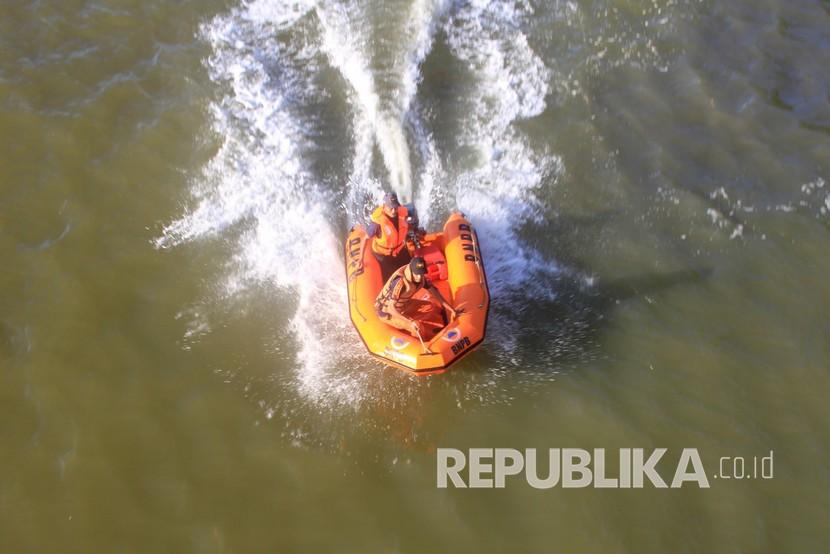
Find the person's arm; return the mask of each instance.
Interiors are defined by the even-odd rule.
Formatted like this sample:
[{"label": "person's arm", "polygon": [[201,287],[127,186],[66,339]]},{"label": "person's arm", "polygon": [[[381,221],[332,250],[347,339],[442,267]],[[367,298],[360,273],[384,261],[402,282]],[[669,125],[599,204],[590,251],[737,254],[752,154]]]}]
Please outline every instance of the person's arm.
[{"label": "person's arm", "polygon": [[382,234],[381,223],[382,206],[374,209],[370,215],[369,222],[367,228],[367,235],[370,237],[380,238]]},{"label": "person's arm", "polygon": [[456,318],[459,312],[454,309],[444,298],[438,289],[431,283],[427,287],[426,286],[427,290],[437,302],[439,302],[443,309],[444,309],[449,313],[452,320]]},{"label": "person's arm", "polygon": [[386,311],[389,315],[391,320],[396,320],[400,323],[404,323],[410,330],[416,333],[420,333],[420,327],[418,322],[405,316],[393,305],[389,307]]}]

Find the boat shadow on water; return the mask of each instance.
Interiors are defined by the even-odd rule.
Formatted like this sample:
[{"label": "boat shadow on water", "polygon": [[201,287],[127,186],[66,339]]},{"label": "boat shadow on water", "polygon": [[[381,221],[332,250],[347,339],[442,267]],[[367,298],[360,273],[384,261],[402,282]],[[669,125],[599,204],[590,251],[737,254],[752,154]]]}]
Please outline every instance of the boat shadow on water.
[{"label": "boat shadow on water", "polygon": [[[516,330],[516,343],[509,356],[511,365],[518,366],[526,373],[537,372],[541,374],[574,370],[585,364],[603,357],[601,334],[614,309],[621,303],[639,298],[646,299],[650,295],[681,286],[702,283],[712,274],[710,268],[692,268],[661,273],[644,273],[587,286],[576,278],[569,276],[557,278],[555,285],[557,293],[554,299],[528,299],[524,297],[515,298],[515,302],[524,302],[525,306],[518,308],[508,308],[506,315],[514,320]],[[501,307],[495,307],[493,311],[498,312]],[[503,306],[512,302],[498,303]]]},{"label": "boat shadow on water", "polygon": [[[664,272],[646,272],[615,278],[590,279],[585,277],[593,274],[592,267],[579,260],[580,244],[585,244],[585,230],[590,227],[596,229],[616,214],[602,214],[573,219],[559,216],[554,224],[536,236],[557,236],[552,246],[557,259],[565,260],[561,269],[556,275],[538,275],[534,278],[545,280],[544,288],[554,292],[550,297],[531,297],[523,291],[511,291],[499,298],[494,294],[491,315],[496,332],[501,322],[505,322],[515,340],[509,348],[502,348],[493,343],[485,344],[485,349],[501,367],[518,369],[524,374],[534,375],[543,379],[553,374],[576,370],[605,356],[602,341],[602,333],[616,309],[624,302],[641,300],[652,303],[654,295],[679,287],[700,285],[709,279],[713,269],[703,266],[690,267]],[[487,342],[497,340],[497,333],[493,332]]]}]

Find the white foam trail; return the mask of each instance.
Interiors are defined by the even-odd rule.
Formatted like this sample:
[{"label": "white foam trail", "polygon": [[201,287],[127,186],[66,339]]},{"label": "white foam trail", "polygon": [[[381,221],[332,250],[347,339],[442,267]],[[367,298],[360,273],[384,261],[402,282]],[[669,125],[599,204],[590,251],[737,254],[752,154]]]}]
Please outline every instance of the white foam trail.
[{"label": "white foam trail", "polygon": [[420,81],[419,67],[431,47],[435,31],[450,3],[446,0],[417,0],[411,7],[399,40],[405,51],[395,58],[401,61],[389,70],[398,77],[397,87],[382,99],[377,92],[375,76],[369,68],[370,58],[365,29],[361,28],[361,7],[356,3],[332,3],[317,7],[317,13],[323,28],[323,49],[333,66],[337,68],[352,88],[358,109],[355,121],[357,152],[352,178],[353,183],[367,181],[371,162],[372,137],[379,148],[390,178],[390,185],[404,201],[412,198],[412,173],[409,148],[403,126],[405,118]]},{"label": "white foam trail", "polygon": [[520,29],[521,19],[533,12],[530,8],[521,4],[506,3],[491,1],[471,2],[470,9],[457,12],[445,26],[448,42],[453,54],[466,62],[480,80],[479,95],[472,99],[476,109],[472,113],[473,124],[467,127],[463,140],[479,145],[488,156],[494,147],[493,143],[503,137],[503,132],[516,120],[538,115],[544,110],[550,72],[542,61],[529,46],[527,38]]},{"label": "white foam trail", "polygon": [[[319,7],[316,12],[322,28],[322,49],[332,66],[336,68],[352,88],[353,104],[356,110],[354,118],[354,133],[355,151],[349,183],[355,205],[364,203],[355,197],[365,192],[377,199],[382,195],[382,187],[371,178],[372,151],[376,134],[375,128],[378,115],[380,99],[375,91],[374,81],[366,60],[357,41],[366,39],[363,33],[357,32],[357,23],[352,23],[351,19],[357,11],[353,5],[333,4]],[[400,183],[393,185],[400,189]]]},{"label": "white foam trail", "polygon": [[[539,57],[533,52],[520,28],[521,19],[530,13],[529,6],[510,3],[476,1],[468,9],[455,12],[445,26],[448,43],[454,55],[466,62],[478,81],[474,96],[468,100],[474,107],[461,130],[459,141],[479,152],[478,166],[457,176],[452,186],[457,206],[470,216],[478,228],[494,305],[492,327],[499,340],[493,345],[510,354],[515,348],[519,324],[517,319],[527,301],[554,298],[550,277],[555,277],[559,268],[528,247],[518,235],[521,226],[528,221],[540,221],[545,209],[535,194],[541,187],[551,185],[563,170],[562,160],[556,156],[534,153],[512,126],[516,121],[537,115],[544,111],[550,73]],[[522,299],[517,307],[516,298]]]},{"label": "white foam trail", "polygon": [[[289,324],[299,346],[297,384],[301,392],[314,400],[355,403],[363,393],[361,376],[353,369],[367,364],[367,358],[350,325],[342,280],[341,239],[330,224],[335,203],[330,192],[321,188],[309,170],[309,154],[313,149],[314,122],[298,117],[295,104],[321,96],[314,79],[326,59],[344,75],[356,94],[355,151],[348,197],[355,199],[367,195],[376,202],[382,193],[381,185],[370,175],[372,143],[377,140],[389,170],[396,178],[402,196],[411,195],[408,150],[400,121],[416,89],[417,67],[427,51],[432,31],[418,34],[418,41],[411,46],[401,80],[402,95],[382,109],[364,53],[350,38],[361,35],[342,6],[257,0],[241,6],[203,26],[201,35],[214,47],[207,65],[213,80],[227,87],[226,96],[212,106],[216,133],[225,140],[193,189],[193,207],[185,216],[167,226],[155,244],[163,248],[206,237],[238,235],[238,246],[231,272],[223,286],[223,294],[230,297],[261,283],[269,283],[297,294],[298,306]],[[310,11],[316,11],[321,23],[322,41],[307,40],[299,46],[279,34],[295,25]],[[362,218],[362,209],[351,213],[351,218]],[[338,348],[321,349],[321,340]]]},{"label": "white foam trail", "polygon": [[259,283],[269,283],[298,295],[298,309],[288,324],[299,344],[298,360],[303,370],[298,372],[298,388],[313,397],[348,397],[360,381],[338,383],[336,379],[324,380],[321,373],[328,365],[325,352],[319,347],[321,335],[337,344],[340,351],[358,353],[358,346],[344,338],[351,335],[344,288],[339,278],[342,272],[340,239],[330,225],[332,200],[329,192],[321,188],[308,169],[309,134],[313,134],[313,123],[296,117],[293,104],[320,94],[313,81],[320,52],[307,45],[299,48],[279,39],[278,31],[296,23],[314,4],[256,1],[215,19],[202,28],[202,36],[210,42],[214,51],[207,64],[213,79],[229,88],[224,98],[213,106],[215,131],[225,140],[194,190],[195,208],[165,228],[156,245],[165,247],[204,237],[221,235],[232,227],[241,229],[232,271],[224,284],[224,295],[232,296]]},{"label": "white foam trail", "polygon": [[[193,189],[193,206],[183,217],[167,226],[156,245],[166,247],[208,237],[236,241],[235,256],[222,293],[230,297],[266,283],[291,293],[298,305],[288,325],[298,345],[295,385],[309,399],[321,403],[354,405],[366,397],[369,361],[349,322],[346,294],[342,281],[342,233],[329,223],[338,219],[336,197],[345,203],[349,220],[362,220],[369,205],[381,198],[382,185],[372,174],[372,149],[378,144],[385,166],[402,197],[409,198],[413,181],[418,185],[417,201],[426,222],[432,212],[460,208],[470,215],[479,231],[494,302],[492,328],[500,346],[509,350],[517,334],[517,315],[510,313],[511,295],[550,295],[550,290],[539,276],[554,275],[558,269],[526,246],[517,234],[521,225],[542,215],[544,208],[535,195],[562,171],[559,158],[532,151],[512,124],[543,111],[549,73],[529,46],[518,24],[526,9],[500,3],[476,2],[451,9],[447,1],[417,0],[405,21],[400,52],[391,68],[392,93],[379,95],[358,4],[255,0],[203,25],[202,35],[214,49],[207,65],[213,80],[227,89],[224,96],[212,106],[215,131],[224,141]],[[438,27],[443,26],[452,53],[467,64],[478,85],[468,103],[473,107],[460,130],[459,143],[480,153],[477,165],[451,174],[413,106],[420,81],[420,66],[427,55]],[[317,124],[302,105],[326,97],[317,78],[327,64],[337,69],[349,85],[353,101],[353,153],[345,192],[325,188],[311,171]],[[423,166],[413,180],[405,129],[409,130]]]}]

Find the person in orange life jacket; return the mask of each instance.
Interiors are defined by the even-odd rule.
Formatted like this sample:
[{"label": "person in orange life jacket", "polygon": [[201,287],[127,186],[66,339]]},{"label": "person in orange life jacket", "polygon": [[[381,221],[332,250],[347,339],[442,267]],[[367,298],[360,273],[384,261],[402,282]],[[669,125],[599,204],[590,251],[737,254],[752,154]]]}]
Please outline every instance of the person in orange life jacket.
[{"label": "person in orange life jacket", "polygon": [[[395,193],[387,193],[384,198],[384,203],[375,209],[371,215],[371,222],[367,230],[367,235],[372,238],[372,251],[381,266],[382,279],[387,279],[396,269],[409,262],[411,258],[407,245],[407,237],[410,231],[410,225],[408,219],[410,215],[406,207],[401,206]],[[415,228],[414,231],[421,232]]]},{"label": "person in orange life jacket", "polygon": [[423,332],[422,323],[407,316],[411,304],[422,302],[414,299],[415,295],[422,290],[426,290],[436,302],[440,304],[453,321],[461,311],[455,309],[446,301],[438,290],[426,277],[426,264],[424,259],[420,257],[415,257],[407,264],[395,271],[381,290],[376,300],[375,307],[378,316],[394,327],[419,335]]}]

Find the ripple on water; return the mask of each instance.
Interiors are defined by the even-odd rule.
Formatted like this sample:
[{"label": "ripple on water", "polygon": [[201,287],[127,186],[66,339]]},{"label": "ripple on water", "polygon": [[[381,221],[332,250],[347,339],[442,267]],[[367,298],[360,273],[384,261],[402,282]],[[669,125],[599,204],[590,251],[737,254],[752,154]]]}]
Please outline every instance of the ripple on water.
[{"label": "ripple on water", "polygon": [[16,325],[7,321],[0,321],[0,345],[2,345],[4,357],[14,361],[18,361],[31,353],[34,347],[34,339],[32,330],[29,325]]}]

